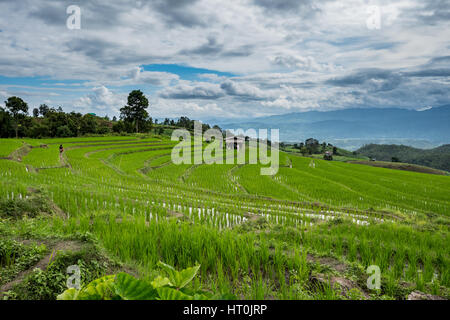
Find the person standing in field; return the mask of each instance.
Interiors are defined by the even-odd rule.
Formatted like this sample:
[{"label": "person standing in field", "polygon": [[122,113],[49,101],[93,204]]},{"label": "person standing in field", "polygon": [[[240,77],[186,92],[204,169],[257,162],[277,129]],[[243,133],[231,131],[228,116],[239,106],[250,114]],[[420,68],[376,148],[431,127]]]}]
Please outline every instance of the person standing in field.
[{"label": "person standing in field", "polygon": [[62,154],[64,150],[64,149],[62,145],[62,143],[59,148],[60,154]]}]

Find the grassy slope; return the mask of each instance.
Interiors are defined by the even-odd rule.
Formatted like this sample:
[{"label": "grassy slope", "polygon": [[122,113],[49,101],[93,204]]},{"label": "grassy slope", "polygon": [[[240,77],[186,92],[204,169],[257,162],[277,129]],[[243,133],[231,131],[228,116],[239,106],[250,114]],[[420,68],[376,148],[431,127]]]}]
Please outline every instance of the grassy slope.
[{"label": "grassy slope", "polygon": [[426,150],[413,148],[408,146],[390,145],[380,145],[370,144],[357,150],[357,153],[363,155],[383,161],[391,161],[392,157],[397,157],[401,162],[415,164],[434,168],[447,171],[450,171],[450,145],[445,145],[432,149]]}]

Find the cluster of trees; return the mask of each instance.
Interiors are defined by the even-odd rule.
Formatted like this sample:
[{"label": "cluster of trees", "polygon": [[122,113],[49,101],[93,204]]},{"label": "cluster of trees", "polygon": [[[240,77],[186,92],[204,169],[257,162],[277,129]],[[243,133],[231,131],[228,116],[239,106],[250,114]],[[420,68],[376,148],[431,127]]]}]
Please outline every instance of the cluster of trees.
[{"label": "cluster of trees", "polygon": [[44,104],[32,110],[32,116],[28,116],[29,105],[18,97],[9,97],[5,103],[5,108],[0,108],[0,137],[4,138],[13,137],[29,137],[33,138],[54,137],[70,137],[88,134],[104,134],[111,131],[112,124],[107,117],[103,118],[98,117],[92,114],[83,114],[74,112],[66,113],[60,107],[56,109]]},{"label": "cluster of trees", "polygon": [[[29,105],[19,97],[9,97],[5,103],[5,108],[0,107],[0,138],[21,137],[39,138],[50,137],[73,137],[92,134],[127,133],[140,132],[147,133],[154,127],[152,119],[147,110],[149,106],[149,101],[142,91],[138,90],[134,90],[128,95],[127,104],[120,109],[120,120],[115,117],[111,120],[106,116],[100,117],[91,113],[83,114],[75,112],[65,113],[61,107],[55,108],[49,106],[45,104],[41,104],[38,108],[34,108],[29,116]],[[194,121],[186,117],[181,117],[177,121],[166,118],[162,124],[166,126],[181,127],[190,130],[194,130]],[[164,129],[161,125],[155,128],[155,133],[160,134],[164,134]],[[211,128],[208,124],[202,124],[203,132]],[[218,126],[214,126],[214,128],[221,130]]]},{"label": "cluster of trees", "polygon": [[310,155],[313,154],[325,153],[327,151],[332,151],[333,156],[334,155],[338,155],[338,148],[329,143],[323,142],[321,145],[318,140],[313,138],[310,138],[305,140],[305,142],[298,143],[294,144],[294,148],[300,150],[301,153],[305,155],[308,154]]},{"label": "cluster of trees", "polygon": [[[164,125],[184,128],[188,130],[194,130],[194,124],[195,120],[192,120],[187,117],[183,116],[176,121],[172,119],[167,118],[166,117],[162,123]],[[202,131],[204,132],[209,129],[211,128],[209,124],[202,124]],[[222,131],[222,130],[219,126],[215,125],[214,124],[213,128]],[[157,121],[154,122],[157,123]]]},{"label": "cluster of trees", "polygon": [[5,108],[0,107],[0,137],[4,138],[13,137],[28,137],[32,138],[55,137],[74,137],[89,134],[107,134],[113,132],[121,133],[122,132],[148,132],[152,126],[152,120],[149,116],[146,110],[148,106],[148,100],[141,91],[135,90],[130,93],[128,97],[128,104],[120,109],[121,113],[119,122],[115,116],[111,121],[107,116],[101,117],[91,113],[85,114],[74,112],[67,113],[63,111],[61,107],[54,108],[42,103],[38,108],[33,109],[30,117],[28,104],[20,98],[15,96],[9,97],[5,103]]}]

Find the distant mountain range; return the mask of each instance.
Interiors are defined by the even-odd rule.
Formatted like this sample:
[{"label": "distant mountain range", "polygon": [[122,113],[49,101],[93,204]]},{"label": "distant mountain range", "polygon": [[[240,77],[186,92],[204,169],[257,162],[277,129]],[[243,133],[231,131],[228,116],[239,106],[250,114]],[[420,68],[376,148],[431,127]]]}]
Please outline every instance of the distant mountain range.
[{"label": "distant mountain range", "polygon": [[351,150],[355,150],[364,145],[372,143],[383,144],[401,144],[421,148],[432,148],[443,144],[450,143],[450,105],[420,111],[397,108],[357,108],[332,111],[312,111],[238,120],[216,120],[212,124],[217,124],[224,129],[235,129],[240,128],[245,129],[276,128],[280,129],[280,140],[287,142],[299,142],[311,137],[331,143],[337,146]]},{"label": "distant mountain range", "polygon": [[444,145],[433,149],[425,150],[410,147],[401,145],[378,145],[370,144],[372,145],[367,145],[355,151],[370,158],[376,158],[376,160],[387,161],[391,161],[392,157],[396,157],[400,162],[415,164],[443,170],[450,172],[450,144]]}]

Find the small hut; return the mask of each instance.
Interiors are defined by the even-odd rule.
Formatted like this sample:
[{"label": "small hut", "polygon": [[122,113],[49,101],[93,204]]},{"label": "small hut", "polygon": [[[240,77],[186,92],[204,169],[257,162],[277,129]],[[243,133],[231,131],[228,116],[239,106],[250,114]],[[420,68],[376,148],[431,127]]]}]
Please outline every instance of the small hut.
[{"label": "small hut", "polygon": [[333,160],[332,153],[330,151],[326,151],[323,157],[324,160],[328,160],[329,161]]},{"label": "small hut", "polygon": [[239,150],[243,149],[245,141],[245,138],[243,137],[234,136],[232,137],[227,137],[225,140],[227,150],[228,149],[232,149]]}]

